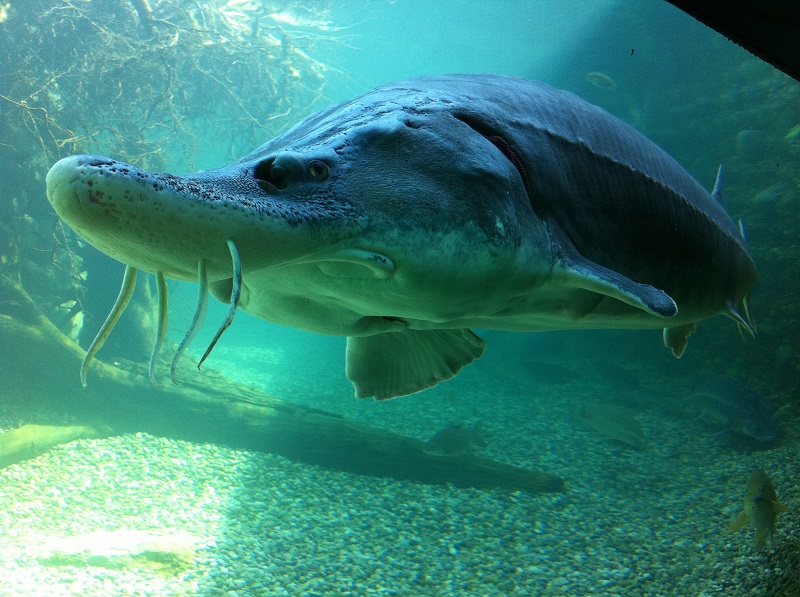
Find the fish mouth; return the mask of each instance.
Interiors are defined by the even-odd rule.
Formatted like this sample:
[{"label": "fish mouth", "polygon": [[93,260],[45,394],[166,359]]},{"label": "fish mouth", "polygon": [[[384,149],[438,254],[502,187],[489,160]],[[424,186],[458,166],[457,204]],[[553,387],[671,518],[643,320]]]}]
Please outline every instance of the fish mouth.
[{"label": "fish mouth", "polygon": [[[47,198],[61,219],[94,247],[127,267],[116,303],[89,348],[81,368],[81,382],[86,387],[88,366],[111,332],[131,299],[139,270],[155,274],[158,293],[158,330],[150,361],[150,379],[156,385],[155,367],[167,328],[167,278],[198,282],[198,297],[193,320],[173,358],[170,372],[174,383],[179,359],[204,323],[209,291],[230,304],[228,312],[197,366],[207,358],[219,338],[230,325],[239,304],[247,305],[248,289],[243,283],[243,265],[250,272],[319,259],[335,274],[338,270],[362,271],[373,277],[387,277],[393,272],[394,262],[378,253],[338,244],[352,237],[365,223],[352,215],[347,204],[326,214],[325,206],[302,195],[298,199],[267,191],[251,177],[249,166],[230,167],[181,176],[149,172],[102,156],[78,155],[62,159],[52,166],[46,177]],[[291,209],[297,212],[293,221]]]},{"label": "fish mouth", "polygon": [[[46,177],[48,199],[61,219],[99,250],[127,265],[117,300],[87,351],[80,370],[81,383],[86,388],[88,368],[94,357],[108,338],[132,297],[139,269],[154,272],[158,295],[158,328],[150,359],[149,375],[153,384],[159,386],[155,373],[156,364],[167,332],[167,310],[168,296],[165,276],[199,283],[198,300],[192,322],[172,360],[171,377],[174,383],[179,359],[204,323],[208,297],[210,257],[188,258],[184,255],[205,255],[215,243],[207,239],[202,251],[188,247],[180,247],[180,259],[174,250],[164,254],[164,238],[171,238],[174,247],[177,221],[167,229],[145,230],[153,216],[146,217],[143,227],[136,203],[147,204],[144,210],[152,210],[163,204],[157,194],[164,190],[158,181],[159,177],[104,157],[79,155],[62,159],[52,166]],[[241,260],[235,242],[229,238],[226,243],[230,256],[228,266],[214,266],[215,279],[229,280],[231,288],[228,313],[198,364],[198,368],[208,356],[224,331],[230,326],[240,300],[242,288]],[[123,209],[126,203],[133,205],[127,210]]]},{"label": "fish mouth", "polygon": [[[203,208],[213,211],[214,205],[203,201],[185,201],[183,206],[169,206],[176,192],[162,181],[170,179],[169,175],[152,174],[104,157],[80,155],[62,159],[52,166],[46,177],[48,199],[61,219],[99,250],[127,265],[117,300],[86,353],[80,372],[81,383],[86,388],[88,368],[94,357],[108,338],[132,297],[139,270],[154,272],[158,294],[158,329],[150,360],[149,374],[151,381],[158,386],[155,371],[157,361],[167,330],[167,292],[166,277],[198,282],[199,292],[193,320],[173,358],[170,372],[174,383],[178,361],[203,324],[207,307],[210,270],[215,281],[224,280],[230,287],[228,313],[198,364],[199,368],[223,333],[230,325],[239,303],[242,289],[242,263],[236,243],[232,238],[222,241],[230,256],[225,260],[221,259],[214,239],[225,238],[225,227],[219,225],[221,218],[200,214]],[[185,223],[174,212],[187,212],[196,211],[190,216],[213,227],[215,235],[193,234],[201,246],[191,246],[180,233]]]}]

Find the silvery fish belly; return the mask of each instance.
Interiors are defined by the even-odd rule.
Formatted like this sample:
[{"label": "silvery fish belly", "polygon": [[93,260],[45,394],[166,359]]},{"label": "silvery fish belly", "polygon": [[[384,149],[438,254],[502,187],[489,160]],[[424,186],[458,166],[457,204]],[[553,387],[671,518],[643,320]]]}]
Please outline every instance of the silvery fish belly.
[{"label": "silvery fish belly", "polygon": [[[721,205],[720,179],[710,195],[669,155],[617,118],[571,94],[540,83],[500,75],[451,75],[410,79],[387,85],[311,116],[237,162],[221,168],[180,176],[149,172],[104,157],[81,155],[59,160],[47,175],[48,198],[61,218],[91,245],[129,266],[119,301],[89,352],[81,376],[123,310],[139,269],[155,273],[162,293],[159,309],[166,310],[166,278],[195,281],[231,307],[214,343],[239,308],[265,320],[317,333],[347,336],[347,373],[359,397],[388,398],[420,391],[450,377],[482,354],[485,344],[470,327],[518,331],[602,328],[663,328],[664,343],[679,357],[698,321],[725,313],[744,330],[752,331],[746,302],[757,275],[743,235]],[[172,365],[202,323],[205,302],[200,298],[194,322]]]}]

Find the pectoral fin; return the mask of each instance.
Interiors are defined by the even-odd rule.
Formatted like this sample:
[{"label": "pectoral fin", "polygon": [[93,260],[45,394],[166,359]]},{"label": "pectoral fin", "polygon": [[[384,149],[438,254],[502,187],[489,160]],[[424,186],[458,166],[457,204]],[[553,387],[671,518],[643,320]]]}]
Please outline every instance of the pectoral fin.
[{"label": "pectoral fin", "polygon": [[735,532],[741,529],[748,524],[749,518],[743,510],[739,515],[729,527],[728,530],[729,533]]},{"label": "pectoral fin", "polygon": [[418,392],[433,386],[456,375],[462,367],[472,362],[483,354],[487,344],[469,329],[443,330],[407,330],[395,332],[386,332],[370,336],[347,337],[346,374],[353,384],[357,398],[374,397],[381,400]]},{"label": "pectoral fin", "polygon": [[[667,318],[675,316],[678,311],[675,301],[664,291],[649,285],[637,282],[618,272],[593,262],[581,255],[568,238],[557,225],[550,223],[549,228],[551,236],[557,248],[557,261],[554,272],[560,276],[564,285],[589,291],[598,295],[610,297],[659,317]],[[586,316],[592,311],[588,309]]]}]

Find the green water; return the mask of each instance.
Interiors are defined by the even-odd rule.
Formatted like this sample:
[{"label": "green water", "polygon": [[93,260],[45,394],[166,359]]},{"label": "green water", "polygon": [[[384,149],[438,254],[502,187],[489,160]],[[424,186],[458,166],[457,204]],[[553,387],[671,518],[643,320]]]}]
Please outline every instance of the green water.
[{"label": "green water", "polygon": [[[170,450],[233,462],[242,475],[224,475],[231,502],[220,510],[219,545],[270,541],[264,535],[297,526],[308,541],[271,538],[283,546],[296,543],[305,567],[301,578],[328,578],[306,595],[523,595],[616,594],[790,595],[763,581],[763,569],[797,571],[797,440],[800,316],[800,85],[665,2],[449,0],[184,3],[152,0],[150,18],[138,3],[72,1],[54,8],[39,2],[7,3],[0,14],[0,47],[9,57],[0,72],[0,274],[20,281],[47,317],[86,348],[114,302],[123,268],[59,226],[44,194],[44,174],[57,159],[73,153],[93,153],[176,174],[228,164],[315,111],[399,78],[428,74],[493,72],[540,80],[600,105],[658,143],[709,190],[722,163],[726,210],[743,222],[760,277],[751,301],[758,334],[742,340],[734,323],[722,316],[701,323],[680,361],[664,349],[660,331],[586,331],[521,334],[477,330],[488,343],[486,354],[454,379],[429,390],[385,403],[356,400],[344,372],[345,340],[280,327],[240,311],[204,366],[276,396],[424,441],[449,424],[482,422],[489,436],[484,456],[518,466],[551,471],[565,478],[569,491],[560,497],[511,496],[357,478],[254,455],[219,454],[181,445]],[[692,397],[722,375],[742,380],[776,417],[782,435],[778,446],[759,445],[728,431],[725,405],[699,409]],[[740,510],[748,468],[768,469],[789,512],[780,520],[780,536],[767,556],[749,551],[750,536],[727,537],[724,526]],[[200,595],[299,595],[286,562],[277,567],[248,554],[226,574],[214,567],[193,589]],[[140,280],[135,313],[126,313],[99,358],[147,363],[153,331],[141,325],[152,309]],[[647,450],[637,451],[580,422],[583,407],[594,404],[618,405],[642,424]],[[170,340],[179,342],[192,319],[196,285],[170,281]],[[202,354],[228,307],[212,300],[207,324],[192,344],[190,360]],[[8,398],[2,406],[3,428],[41,416],[33,400],[22,404]],[[287,517],[279,523],[256,520],[245,504],[272,499]],[[278,584],[238,586],[232,579],[268,568]],[[326,537],[342,542],[339,559],[312,546]],[[286,487],[263,487],[265,477],[276,484],[273,468],[287,475]],[[0,375],[14,367],[14,354],[1,354]],[[11,300],[0,303],[0,314],[18,317]],[[67,508],[52,514],[64,528],[71,515]],[[147,439],[130,448],[146,462]],[[64,384],[78,384],[78,371],[64,371]],[[355,571],[352,561],[368,561],[369,574]],[[115,578],[106,594],[126,595]],[[37,474],[22,468],[12,482]],[[348,536],[363,531],[362,548]],[[562,585],[553,579],[584,572]],[[609,585],[612,570],[628,570]],[[381,591],[368,575],[380,575]]]}]

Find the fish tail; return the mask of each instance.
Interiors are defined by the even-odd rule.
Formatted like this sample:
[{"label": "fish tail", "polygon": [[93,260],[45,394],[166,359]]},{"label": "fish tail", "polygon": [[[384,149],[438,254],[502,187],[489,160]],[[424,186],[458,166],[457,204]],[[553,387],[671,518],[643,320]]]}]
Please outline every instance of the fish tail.
[{"label": "fish tail", "polygon": [[771,529],[756,529],[754,540],[756,548],[759,549],[764,546],[771,535]]}]

